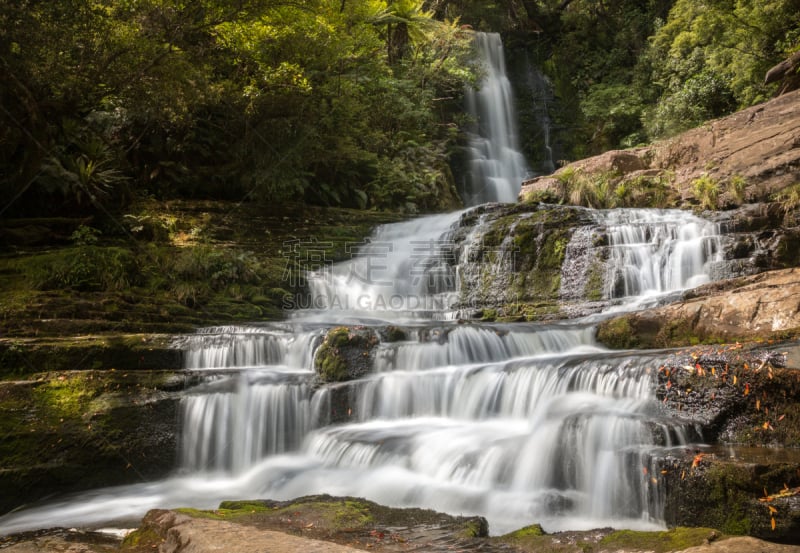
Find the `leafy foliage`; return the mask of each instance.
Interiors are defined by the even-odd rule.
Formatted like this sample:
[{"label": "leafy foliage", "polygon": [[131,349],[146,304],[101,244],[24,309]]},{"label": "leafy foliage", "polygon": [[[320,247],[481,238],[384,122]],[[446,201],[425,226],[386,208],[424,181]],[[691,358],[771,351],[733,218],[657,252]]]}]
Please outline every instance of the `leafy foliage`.
[{"label": "leafy foliage", "polygon": [[299,3],[265,0],[180,2],[176,0],[103,0],[67,8],[61,3],[21,1],[0,6],[0,64],[9,77],[0,84],[2,118],[0,165],[5,201],[0,208],[18,215],[64,210],[94,212],[128,202],[134,194],[161,197],[209,197],[279,201],[302,198],[311,203],[392,209],[432,210],[453,201],[452,180],[446,163],[454,137],[450,123],[465,84],[471,80],[469,34],[454,21],[440,21],[418,0],[315,0]]}]

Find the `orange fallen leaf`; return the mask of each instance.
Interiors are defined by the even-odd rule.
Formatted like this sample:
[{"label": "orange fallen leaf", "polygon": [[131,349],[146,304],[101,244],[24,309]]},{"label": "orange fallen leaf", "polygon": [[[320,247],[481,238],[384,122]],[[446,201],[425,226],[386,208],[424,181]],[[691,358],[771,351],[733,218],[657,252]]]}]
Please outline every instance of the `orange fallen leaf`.
[{"label": "orange fallen leaf", "polygon": [[782,421],[785,417],[787,415],[783,414],[782,415],[781,414],[777,420],[778,420],[778,422]]},{"label": "orange fallen leaf", "polygon": [[749,395],[750,391],[750,384],[748,383],[745,384],[744,395],[746,395],[744,396]]},{"label": "orange fallen leaf", "polygon": [[770,513],[774,514],[777,513],[777,509],[774,506],[770,505],[769,504],[768,508],[770,512]]},{"label": "orange fallen leaf", "polygon": [[773,531],[776,529],[776,521],[774,517],[772,517],[771,520],[771,527]]}]

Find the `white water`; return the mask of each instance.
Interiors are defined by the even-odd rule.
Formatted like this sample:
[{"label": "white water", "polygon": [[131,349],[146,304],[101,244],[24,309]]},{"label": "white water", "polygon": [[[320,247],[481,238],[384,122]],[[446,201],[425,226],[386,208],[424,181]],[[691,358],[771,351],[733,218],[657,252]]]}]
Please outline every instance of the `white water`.
[{"label": "white water", "polygon": [[477,90],[471,89],[466,90],[467,109],[476,122],[476,128],[471,137],[469,145],[469,170],[466,195],[464,199],[466,205],[478,205],[489,201],[512,202],[516,201],[523,180],[527,177],[528,167],[517,143],[517,136],[512,88],[507,76],[502,42],[498,33],[476,33],[475,42],[484,63],[485,75]]},{"label": "white water", "polygon": [[709,266],[722,260],[718,225],[702,219],[684,211],[671,210],[619,209],[596,212],[596,217],[608,234],[611,253],[610,273],[606,279],[606,298],[656,295],[695,287],[710,281]]},{"label": "white water", "polygon": [[370,318],[400,320],[429,319],[446,310],[455,299],[458,287],[454,264],[455,246],[451,233],[464,212],[456,212],[448,214],[428,216],[400,223],[380,226],[358,250],[356,256],[348,262],[337,264],[323,272],[310,275],[308,293],[300,298],[294,315],[295,319],[331,320],[337,322]]},{"label": "white water", "polygon": [[[610,353],[596,345],[590,324],[488,325],[437,322],[459,291],[470,242],[478,233],[468,236],[459,251],[452,232],[461,212],[381,227],[356,260],[311,277],[310,308],[288,323],[269,327],[224,327],[209,329],[186,340],[186,368],[207,376],[206,381],[188,392],[181,402],[181,445],[177,475],[163,481],[99,490],[0,517],[0,534],[49,526],[94,526],[120,520],[134,526],[147,509],[186,506],[213,508],[223,499],[256,498],[286,499],[314,493],[361,496],[392,506],[421,506],[451,513],[486,515],[494,535],[536,522],[549,531],[611,526],[646,529],[663,527],[660,482],[652,480],[655,444],[678,445],[685,443],[682,426],[662,419],[653,392],[658,355]],[[630,302],[645,295],[673,290],[706,281],[716,254],[712,228],[688,213],[621,210],[597,214],[597,225],[609,229],[609,280],[624,284],[607,289],[608,297],[627,296]],[[369,323],[386,319],[408,323],[406,340],[378,345],[374,372],[353,384],[313,388],[312,355],[327,325]]]}]

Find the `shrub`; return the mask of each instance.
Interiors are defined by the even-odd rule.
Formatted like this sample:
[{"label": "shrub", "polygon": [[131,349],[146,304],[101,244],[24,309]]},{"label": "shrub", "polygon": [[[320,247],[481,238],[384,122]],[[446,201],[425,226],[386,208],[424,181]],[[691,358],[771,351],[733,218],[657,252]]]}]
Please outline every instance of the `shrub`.
[{"label": "shrub", "polygon": [[717,180],[705,174],[692,181],[692,190],[695,197],[698,201],[702,209],[716,209],[720,190],[719,184]]}]

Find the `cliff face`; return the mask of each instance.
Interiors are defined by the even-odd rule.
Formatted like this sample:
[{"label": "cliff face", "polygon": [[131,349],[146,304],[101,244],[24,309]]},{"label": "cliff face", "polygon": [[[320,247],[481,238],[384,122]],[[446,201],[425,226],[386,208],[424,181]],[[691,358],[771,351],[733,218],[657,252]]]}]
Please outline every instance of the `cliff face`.
[{"label": "cliff face", "polygon": [[649,146],[622,151],[613,151],[567,165],[550,176],[535,178],[524,183],[520,195],[522,201],[528,200],[543,192],[560,193],[564,177],[572,172],[609,177],[615,190],[621,186],[637,187],[646,182],[662,182],[668,185],[667,205],[675,207],[698,206],[719,208],[751,202],[768,201],[773,194],[799,182],[800,176],[800,91],[793,91],[767,102],[711,122],[670,139]]}]

